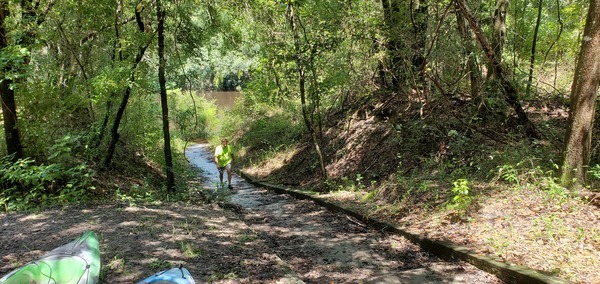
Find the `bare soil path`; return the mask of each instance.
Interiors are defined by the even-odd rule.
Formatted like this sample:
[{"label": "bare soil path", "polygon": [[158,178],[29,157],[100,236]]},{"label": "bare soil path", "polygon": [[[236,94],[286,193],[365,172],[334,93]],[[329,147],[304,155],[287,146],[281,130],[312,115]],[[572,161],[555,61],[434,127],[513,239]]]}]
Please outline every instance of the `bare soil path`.
[{"label": "bare soil path", "polygon": [[101,283],[134,283],[158,271],[180,265],[188,268],[198,283],[454,283],[503,283],[495,277],[462,262],[447,262],[430,255],[401,237],[374,231],[342,214],[329,212],[309,201],[296,200],[288,196],[275,194],[253,186],[236,176],[234,183],[238,190],[230,194],[213,190],[217,171],[211,163],[211,154],[206,145],[195,145],[188,149],[187,154],[192,163],[203,171],[203,194],[214,194],[220,198],[228,196],[230,204],[218,203],[238,210],[224,209],[216,203],[206,204],[192,200],[187,203],[138,204],[133,201],[120,203],[83,205],[55,208],[36,212],[0,214],[0,277],[54,248],[75,239],[87,230],[94,230],[99,236],[102,261]]},{"label": "bare soil path", "polygon": [[[277,254],[292,271],[289,275],[294,275],[299,282],[310,283],[503,283],[499,279],[463,262],[447,262],[430,255],[401,236],[391,235],[370,229],[359,222],[343,214],[330,212],[310,201],[298,200],[286,195],[279,195],[262,188],[257,188],[236,176],[233,183],[236,188],[229,197],[229,202],[242,209],[241,218],[260,239]],[[208,146],[200,144],[190,148],[188,156],[192,164],[203,170],[208,179],[207,185],[214,184],[218,181]]]}]

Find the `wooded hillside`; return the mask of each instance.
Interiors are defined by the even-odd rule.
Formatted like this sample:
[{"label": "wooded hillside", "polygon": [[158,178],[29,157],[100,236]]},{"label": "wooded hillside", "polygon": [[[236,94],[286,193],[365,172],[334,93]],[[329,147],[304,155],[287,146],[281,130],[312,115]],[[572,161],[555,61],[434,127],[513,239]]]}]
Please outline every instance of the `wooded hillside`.
[{"label": "wooded hillside", "polygon": [[[511,196],[538,196],[518,206],[549,207],[548,211],[533,211],[531,218],[556,225],[570,234],[535,232],[544,243],[565,242],[583,247],[582,257],[532,266],[581,282],[600,279],[597,271],[600,243],[598,222],[567,222],[569,216],[556,213],[581,209],[597,216],[597,198],[600,164],[595,118],[600,70],[600,1],[506,1],[406,1],[252,0],[248,1],[72,0],[0,0],[0,88],[3,132],[0,136],[0,203],[6,211],[104,198],[142,197],[165,198],[188,191],[190,174],[182,152],[188,142],[203,138],[216,144],[220,137],[229,137],[245,167],[270,179],[323,192],[350,191],[373,212],[397,219],[428,218],[418,212],[441,214],[442,223],[465,224],[486,210],[486,200]],[[209,90],[240,90],[243,96],[234,109],[225,113],[198,94]],[[516,242],[508,237],[490,236],[485,249],[514,261],[530,261],[508,249]],[[596,264],[584,267],[586,259]]]}]

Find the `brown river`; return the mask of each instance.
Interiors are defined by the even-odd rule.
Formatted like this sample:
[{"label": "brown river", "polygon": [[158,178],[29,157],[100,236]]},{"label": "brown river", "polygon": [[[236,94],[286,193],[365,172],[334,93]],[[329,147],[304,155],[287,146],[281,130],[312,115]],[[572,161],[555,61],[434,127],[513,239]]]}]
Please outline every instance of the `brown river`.
[{"label": "brown river", "polygon": [[204,92],[199,95],[203,96],[209,100],[214,100],[216,104],[219,109],[232,109],[235,104],[235,100],[241,96],[240,92],[236,91],[217,91],[213,92]]}]

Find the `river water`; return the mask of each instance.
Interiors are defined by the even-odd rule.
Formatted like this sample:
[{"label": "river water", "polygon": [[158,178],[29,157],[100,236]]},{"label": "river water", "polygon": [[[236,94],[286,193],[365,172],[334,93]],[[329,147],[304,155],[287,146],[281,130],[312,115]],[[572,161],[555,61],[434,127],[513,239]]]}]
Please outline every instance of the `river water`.
[{"label": "river water", "polygon": [[219,109],[231,109],[235,106],[235,102],[240,96],[241,98],[241,93],[237,91],[217,91],[213,92],[203,92],[199,95],[203,96],[209,100],[213,100]]}]

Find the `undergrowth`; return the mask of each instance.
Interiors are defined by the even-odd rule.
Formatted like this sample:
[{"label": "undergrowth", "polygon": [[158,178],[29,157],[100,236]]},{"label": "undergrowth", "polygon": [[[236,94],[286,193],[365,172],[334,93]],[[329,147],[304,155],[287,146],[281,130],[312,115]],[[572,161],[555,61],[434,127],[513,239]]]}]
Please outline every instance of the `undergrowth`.
[{"label": "undergrowth", "polygon": [[84,201],[90,199],[91,193],[95,188],[92,183],[94,173],[84,161],[71,159],[71,153],[73,149],[80,141],[79,137],[68,135],[55,141],[51,149],[52,153],[47,160],[47,164],[37,162],[31,158],[25,158],[14,161],[9,155],[0,160],[0,185],[3,189],[0,193],[0,206],[6,211],[24,210],[42,206],[47,206],[55,204],[65,204]]},{"label": "undergrowth", "polygon": [[[390,119],[390,126],[399,138],[391,138],[387,144],[381,141],[393,135],[371,139],[377,146],[399,144],[401,150],[393,152],[399,162],[388,175],[378,175],[359,171],[347,172],[342,176],[330,176],[320,191],[323,197],[369,216],[400,224],[435,238],[471,245],[480,252],[492,254],[509,261],[546,271],[558,276],[579,281],[588,277],[595,278],[594,269],[599,264],[586,265],[596,255],[600,238],[594,209],[574,191],[570,191],[558,184],[556,177],[560,156],[559,141],[522,141],[517,134],[505,131],[495,136],[485,135],[451,119],[431,121],[424,119],[410,122]],[[264,120],[246,128],[241,140],[248,149],[256,149],[246,154],[250,157],[260,157],[262,169],[279,169],[282,157],[295,167],[285,167],[286,171],[268,177],[280,177],[279,182],[287,182],[286,177],[302,176],[305,180],[313,177],[303,176],[314,159],[306,159],[313,155],[303,140],[281,149],[266,143],[280,133],[269,132],[267,128],[280,123]],[[348,168],[354,166],[357,160],[364,162],[372,154],[368,151],[373,148],[370,144],[364,147],[363,159],[356,159],[357,153],[345,152],[335,156],[336,148],[326,143],[322,147],[332,152],[326,154],[341,159],[350,156]],[[588,173],[592,191],[600,178],[600,166],[592,165]],[[360,145],[361,141],[336,141],[336,145],[341,148],[348,144]],[[547,139],[557,139],[562,136],[545,128]],[[391,155],[377,155],[384,164]],[[286,152],[295,152],[294,157],[301,161],[292,161]],[[335,141],[326,134],[323,141]],[[246,166],[258,164],[254,161]]]},{"label": "undergrowth", "polygon": [[[178,90],[169,92],[171,103],[171,114],[175,126],[171,134],[173,162],[176,175],[176,191],[168,193],[165,188],[163,141],[159,110],[154,103],[142,100],[136,100],[131,103],[135,105],[131,118],[124,122],[120,131],[121,138],[109,169],[100,169],[98,161],[105,154],[103,144],[94,145],[95,133],[87,129],[59,135],[49,147],[38,147],[35,152],[36,158],[25,158],[14,161],[7,156],[0,161],[0,208],[4,211],[18,211],[35,209],[57,205],[79,204],[85,202],[99,202],[114,201],[130,203],[158,203],[168,201],[188,201],[198,174],[190,168],[184,155],[186,145],[191,141],[197,139],[207,139],[219,131],[218,120],[215,104],[201,97],[193,97]],[[147,112],[158,114],[148,120]],[[145,111],[146,115],[136,115]]]}]

